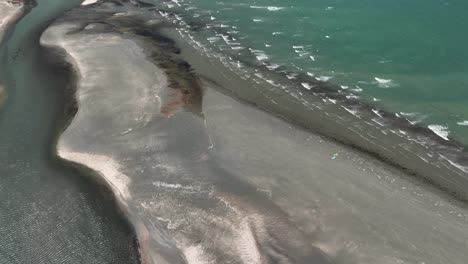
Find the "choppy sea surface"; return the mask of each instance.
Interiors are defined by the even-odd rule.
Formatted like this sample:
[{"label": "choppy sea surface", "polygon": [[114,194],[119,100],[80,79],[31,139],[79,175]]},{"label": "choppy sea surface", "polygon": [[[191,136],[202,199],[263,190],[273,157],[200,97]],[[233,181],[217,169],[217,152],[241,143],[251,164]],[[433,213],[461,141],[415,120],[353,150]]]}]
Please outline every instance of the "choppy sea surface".
[{"label": "choppy sea surface", "polygon": [[[145,1],[158,4],[160,8],[181,13],[174,18],[180,21],[193,20],[203,21],[219,33],[206,36],[209,43],[226,53],[231,58],[251,52],[259,63],[267,65],[271,71],[286,69],[308,74],[319,80],[332,82],[348,92],[355,98],[366,101],[376,107],[392,112],[414,124],[428,128],[445,140],[451,138],[468,144],[468,68],[468,52],[465,46],[468,37],[462,30],[468,25],[468,17],[464,15],[468,3],[461,1],[371,1],[309,0],[282,1],[261,0],[253,1],[175,0],[171,1]],[[300,88],[307,89],[314,88],[305,81]],[[294,79],[296,75],[288,73],[288,78]]]}]

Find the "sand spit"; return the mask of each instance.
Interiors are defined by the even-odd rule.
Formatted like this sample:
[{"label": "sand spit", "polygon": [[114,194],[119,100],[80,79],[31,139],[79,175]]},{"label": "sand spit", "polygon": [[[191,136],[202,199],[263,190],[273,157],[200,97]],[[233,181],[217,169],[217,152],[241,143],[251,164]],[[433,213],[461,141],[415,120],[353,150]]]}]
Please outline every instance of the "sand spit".
[{"label": "sand spit", "polygon": [[[152,120],[153,113],[159,111],[159,99],[158,92],[161,86],[165,85],[165,78],[160,70],[148,61],[142,51],[135,43],[114,34],[88,35],[84,34],[65,37],[66,32],[73,28],[70,24],[51,27],[46,31],[41,42],[46,45],[56,45],[64,48],[72,59],[81,77],[77,94],[78,110],[73,122],[58,143],[58,154],[62,158],[85,165],[100,173],[113,189],[121,206],[130,215],[130,219],[136,228],[144,256],[144,263],[174,263],[165,257],[151,251],[161,247],[165,248],[163,255],[169,255],[167,246],[159,244],[165,240],[155,236],[157,232],[149,232],[154,228],[151,223],[143,224],[144,220],[140,220],[138,210],[133,203],[129,204],[128,201],[132,201],[132,195],[128,188],[132,180],[127,174],[126,169],[122,167],[121,160],[114,156],[113,152],[105,153],[98,142],[89,144],[88,139],[81,135],[87,135],[96,139],[117,136],[124,137],[131,132],[131,128],[144,126]],[[113,121],[101,109],[112,109],[113,116],[118,117],[120,125]],[[112,128],[113,132],[107,135],[108,131],[96,128],[107,123]],[[67,138],[81,138],[85,141],[71,143]],[[83,123],[87,123],[85,127],[75,129],[75,124]],[[96,85],[110,90],[96,90]],[[88,105],[86,100],[98,100]],[[86,149],[75,148],[80,145]],[[91,116],[98,119],[86,119]],[[91,152],[88,147],[95,148]],[[115,56],[123,52],[122,56]],[[97,130],[90,130],[93,126]],[[113,104],[120,101],[119,105]],[[137,147],[144,149],[142,145]],[[101,112],[102,116],[96,115]]]},{"label": "sand spit", "polygon": [[21,11],[22,5],[19,3],[14,3],[11,1],[2,0],[1,2],[0,0],[0,40],[2,39],[4,32],[6,29],[8,25],[16,16],[20,14],[20,9]]},{"label": "sand spit", "polygon": [[371,157],[298,128],[253,107],[244,104],[222,93],[223,88],[212,83],[194,79],[194,73],[182,61],[172,43],[152,31],[132,33],[134,20],[127,11],[115,17],[113,9],[88,23],[78,19],[80,10],[68,15],[70,22],[61,21],[49,28],[42,38],[44,44],[57,45],[65,49],[73,59],[80,76],[77,93],[78,113],[59,141],[58,152],[64,158],[86,165],[102,174],[119,196],[138,232],[143,255],[147,263],[242,263],[246,264],[281,263],[378,263],[383,264],[406,263],[443,263],[464,264],[468,256],[466,250],[468,238],[468,209],[429,187],[412,181],[407,175]]},{"label": "sand spit", "polygon": [[[7,1],[3,0],[1,1],[0,2],[0,42],[1,42],[6,29],[11,21],[19,15],[21,14],[22,5],[18,3],[14,3],[10,1]],[[5,93],[4,88],[1,84],[0,87],[0,106],[5,99]]]}]

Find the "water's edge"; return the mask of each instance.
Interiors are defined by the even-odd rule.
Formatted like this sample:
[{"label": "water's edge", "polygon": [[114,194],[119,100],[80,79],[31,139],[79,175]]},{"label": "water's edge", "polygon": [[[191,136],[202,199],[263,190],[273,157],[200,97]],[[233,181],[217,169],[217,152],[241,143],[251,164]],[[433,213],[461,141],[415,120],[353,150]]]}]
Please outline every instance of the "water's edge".
[{"label": "water's edge", "polygon": [[[32,11],[40,5],[36,0],[30,0],[23,3],[22,12],[9,24],[2,41],[2,64],[11,66],[3,69],[1,78],[6,88],[5,93],[0,99],[4,99],[4,103],[0,107],[0,114],[6,113],[24,96],[35,97],[17,90],[15,77],[10,77],[15,68],[16,61],[18,56],[25,56],[33,61],[32,66],[40,65],[45,67],[44,71],[59,76],[63,79],[63,83],[58,82],[61,86],[61,91],[55,91],[54,84],[50,84],[52,93],[57,93],[61,95],[60,102],[52,108],[58,109],[51,117],[43,117],[47,120],[51,119],[48,135],[38,132],[38,139],[44,139],[46,142],[33,142],[41,156],[39,163],[43,161],[52,167],[51,171],[59,169],[64,178],[77,175],[81,176],[77,180],[82,185],[90,184],[92,186],[87,192],[97,191],[98,193],[89,195],[99,197],[99,206],[103,206],[105,212],[109,212],[108,216],[117,217],[111,220],[121,226],[116,227],[132,233],[127,234],[130,241],[121,249],[134,247],[135,253],[129,252],[129,254],[113,261],[121,262],[132,261],[134,255],[141,263],[141,255],[135,249],[139,248],[134,226],[130,222],[128,216],[123,207],[118,206],[117,198],[110,185],[96,172],[82,165],[65,160],[58,156],[56,146],[60,135],[73,119],[77,109],[76,101],[74,96],[77,86],[78,75],[70,61],[66,60],[66,54],[63,49],[41,46],[39,40],[43,31],[58,18],[60,14],[73,7],[73,2],[69,2],[71,6],[64,5],[62,10],[57,11],[54,7],[50,7],[50,14],[45,14],[46,17],[38,17],[44,14],[31,15]],[[14,36],[25,32],[17,33],[17,25],[25,19],[37,19],[37,24],[31,25],[30,34]],[[85,255],[93,252],[86,252],[82,258],[91,261],[99,261],[100,256],[90,257]],[[58,258],[74,258],[65,253],[59,254]],[[24,258],[41,258],[40,253],[36,256],[24,256]],[[5,176],[20,176],[11,174],[7,169]],[[117,243],[113,241],[116,245],[126,243],[125,239]],[[18,44],[16,39],[26,39]],[[53,254],[57,252],[49,251],[44,254]],[[44,174],[51,173],[46,168]],[[26,144],[23,148],[33,147]],[[75,212],[86,216],[84,212]],[[110,253],[105,251],[102,256]],[[92,238],[88,242],[95,242]],[[76,1],[75,6],[81,3]],[[119,257],[115,254],[112,258]],[[76,259],[77,262],[85,261]],[[39,126],[38,131],[43,130]],[[111,261],[110,257],[105,261]],[[109,226],[104,229],[113,228]],[[126,251],[122,250],[121,255]],[[46,91],[41,91],[46,95]],[[31,177],[31,181],[36,180]],[[105,244],[104,240],[100,243]]]},{"label": "water's edge", "polygon": [[[180,53],[180,47],[175,43],[182,44],[173,40],[178,38],[171,36],[171,33],[163,34],[164,28],[148,28],[137,18],[128,17],[128,20],[124,20],[123,28],[127,30],[131,30],[133,35],[125,35],[131,39],[133,38],[143,40],[144,43],[151,43],[156,45],[163,46],[166,53]],[[311,124],[303,124],[299,121],[295,122],[294,115],[283,114],[278,114],[277,109],[271,108],[263,102],[257,103],[253,98],[246,98],[239,94],[232,93],[232,89],[225,87],[230,85],[226,80],[218,79],[214,79],[213,83],[217,83],[231,95],[242,101],[252,104],[259,108],[276,115],[291,123],[295,124],[307,129],[315,130]],[[182,47],[182,60],[178,61],[176,67],[170,69],[171,73],[177,76],[180,71],[182,74],[191,73],[193,67],[199,76],[208,75],[208,79],[212,79],[210,74],[204,74],[204,71],[212,68],[197,64],[198,57],[194,57],[187,56],[187,47]],[[69,89],[67,94],[68,106],[68,114],[66,120],[56,129],[60,135],[66,127],[72,123],[74,115],[78,109],[77,101],[75,96],[78,80],[80,78],[74,78],[73,83],[73,89]],[[116,199],[120,209],[133,224],[134,229],[137,229],[139,225],[134,222],[132,218],[132,214],[128,212],[123,200],[118,197]],[[162,57],[152,56],[154,63],[161,66],[167,71],[169,69],[164,67],[167,58],[163,53]],[[398,167],[398,163],[393,163],[389,160],[382,157],[376,152],[367,151],[367,154],[392,165]],[[346,141],[331,137],[332,139],[356,149],[366,152],[365,149]],[[52,143],[54,147],[53,151],[55,158],[62,163],[64,160],[58,157],[56,147],[58,138],[61,136],[57,134]],[[83,24],[83,28],[92,22],[102,22],[103,17],[92,19]],[[190,110],[198,114],[203,115],[202,111],[196,107],[198,103],[195,103],[195,108]],[[96,176],[105,182],[105,177],[97,172],[92,175],[88,174],[92,177]],[[70,161],[69,165],[85,169],[86,167]],[[66,68],[75,63],[68,57],[68,65],[62,65]],[[141,251],[144,246],[149,246],[140,240],[139,246]],[[112,182],[106,182],[108,187],[112,189]],[[65,22],[68,18],[72,20],[77,18],[62,17]],[[145,253],[140,251],[140,260]],[[75,67],[74,77],[77,77],[76,66]],[[116,28],[123,25],[117,22]],[[326,136],[330,138],[330,134],[322,133]],[[62,58],[67,57],[62,51]],[[405,170],[403,165],[398,168]],[[451,191],[449,189],[440,188],[446,191]],[[414,176],[419,175],[413,171]],[[174,38],[167,38],[167,35]],[[233,83],[231,78],[231,86]],[[116,194],[113,192],[115,198]]]},{"label": "water's edge", "polygon": [[[183,60],[180,61],[181,68],[171,70],[188,71],[192,71],[192,67],[201,77],[206,76],[207,80],[217,84],[223,88],[227,94],[257,107],[282,118],[288,122],[324,135],[329,138],[357,150],[364,152],[373,157],[393,166],[397,167],[418,178],[429,183],[437,186],[444,191],[451,194],[455,198],[464,201],[468,200],[467,194],[456,184],[443,182],[436,177],[427,177],[424,173],[431,170],[430,168],[425,170],[421,173],[407,165],[401,165],[393,159],[385,156],[361,146],[350,141],[328,133],[327,128],[324,132],[314,127],[314,123],[303,122],[305,116],[292,112],[278,112],[278,109],[270,106],[264,101],[257,102],[258,97],[245,97],[241,91],[238,95],[229,86],[233,83],[232,79],[228,80],[223,78],[213,77],[214,73],[208,74],[214,67],[203,63],[201,57],[187,55],[190,51],[190,47],[183,46],[181,38],[178,41],[174,31],[169,32],[164,32],[164,28],[146,28],[150,31],[145,31],[145,25],[141,23],[138,19],[134,21],[130,18],[126,26],[134,30],[134,35],[143,38],[146,42],[150,39],[155,43],[163,43],[167,50],[177,51],[181,47]],[[112,203],[117,204],[120,212],[132,225],[138,236],[138,226],[140,226],[128,211],[126,206],[112,190],[112,184],[106,181],[105,177],[81,164],[70,162],[60,157],[57,153],[57,142],[63,132],[71,123],[78,109],[78,105],[75,95],[79,78],[79,73],[77,72],[72,59],[66,55],[65,51],[48,47],[41,47],[56,55],[48,58],[56,57],[61,59],[53,61],[55,65],[59,65],[62,70],[71,74],[73,78],[69,80],[69,86],[66,93],[66,113],[63,117],[64,119],[56,123],[56,132],[51,142],[47,142],[53,160],[66,166],[75,168],[79,170],[83,176],[88,177],[98,184],[107,186],[107,191],[113,196]],[[149,260],[142,259],[145,243],[137,238],[136,243],[139,243],[140,252],[140,261],[144,261],[149,262]],[[155,64],[161,64],[161,58],[153,58]],[[454,142],[456,148],[464,148]],[[242,82],[240,79],[233,82],[238,83]],[[48,25],[54,22],[49,21]]]}]

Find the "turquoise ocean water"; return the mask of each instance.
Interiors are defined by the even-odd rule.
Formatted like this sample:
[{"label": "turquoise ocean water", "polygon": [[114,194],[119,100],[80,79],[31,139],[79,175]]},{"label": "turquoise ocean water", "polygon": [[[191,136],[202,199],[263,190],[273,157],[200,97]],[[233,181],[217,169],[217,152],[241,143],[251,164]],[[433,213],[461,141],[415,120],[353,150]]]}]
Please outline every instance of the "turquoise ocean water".
[{"label": "turquoise ocean water", "polygon": [[287,69],[305,73],[318,79],[331,82],[350,92],[352,97],[365,101],[377,108],[386,110],[421,126],[429,128],[445,139],[449,137],[468,144],[468,51],[466,47],[468,36],[464,31],[468,23],[468,3],[463,1],[402,1],[367,0],[357,1],[331,0],[261,0],[253,1],[175,0],[162,2],[151,1],[168,10],[181,11],[187,17],[175,17],[182,21],[186,19],[203,20],[215,29],[223,30],[228,34],[207,36],[207,40],[213,45],[217,45],[232,55],[253,52],[259,62],[268,62],[270,69],[280,66]]}]

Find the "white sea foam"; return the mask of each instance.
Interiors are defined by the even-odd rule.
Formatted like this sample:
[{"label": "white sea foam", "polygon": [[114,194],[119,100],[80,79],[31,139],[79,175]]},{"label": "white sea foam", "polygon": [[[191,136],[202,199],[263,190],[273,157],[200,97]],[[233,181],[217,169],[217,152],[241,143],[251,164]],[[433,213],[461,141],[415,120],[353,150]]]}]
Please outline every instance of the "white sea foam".
[{"label": "white sea foam", "polygon": [[270,6],[269,6],[266,8],[270,11],[278,11],[284,9],[284,7]]},{"label": "white sea foam", "polygon": [[256,56],[257,60],[262,61],[267,60],[269,58],[266,54],[262,53],[264,54],[259,54]]},{"label": "white sea foam", "polygon": [[291,80],[292,79],[297,79],[295,78],[299,75],[295,73],[291,73],[291,74],[286,75],[287,78]]},{"label": "white sea foam", "polygon": [[468,167],[464,166],[461,165],[457,163],[452,161],[446,157],[442,155],[439,156],[441,157],[447,161],[453,166],[463,171],[463,172],[468,173]]},{"label": "white sea foam", "polygon": [[328,81],[334,77],[328,76],[320,76],[315,78],[319,81],[323,81],[324,82]]},{"label": "white sea foam", "polygon": [[98,0],[86,0],[80,5],[88,5],[96,3]]},{"label": "white sea foam", "polygon": [[218,37],[210,37],[206,39],[211,43],[213,43],[221,39]]},{"label": "white sea foam", "polygon": [[315,76],[313,73],[307,72],[307,75],[313,77]]},{"label": "white sea foam", "polygon": [[372,112],[378,116],[382,118],[384,117],[379,113],[379,110],[373,109],[372,108]]},{"label": "white sea foam", "polygon": [[164,17],[168,17],[169,15],[169,13],[163,11],[159,11],[160,15]]},{"label": "white sea foam", "polygon": [[280,65],[278,64],[273,64],[265,66],[270,70],[274,70],[280,67]]},{"label": "white sea foam", "polygon": [[404,116],[413,117],[417,115],[417,113],[404,112],[400,112],[400,114]]},{"label": "white sea foam", "polygon": [[359,99],[359,96],[357,96],[353,94],[349,95],[347,95],[346,98],[349,99]]},{"label": "white sea foam", "polygon": [[342,106],[341,107],[351,114],[359,118],[358,111],[356,110],[350,109],[346,107]]},{"label": "white sea foam", "polygon": [[254,19],[251,21],[259,23],[257,22],[263,22],[263,19]]},{"label": "white sea foam", "polygon": [[380,84],[387,84],[393,81],[390,79],[386,79],[375,77],[374,79]]},{"label": "white sea foam", "polygon": [[250,8],[255,9],[265,9],[269,11],[278,11],[283,9],[286,7],[270,6],[250,6]]},{"label": "white sea foam", "polygon": [[394,86],[394,83],[392,79],[386,79],[375,77],[374,79],[377,83],[379,87],[384,88],[388,88]]},{"label": "white sea foam", "polygon": [[315,61],[316,60],[314,56],[309,56],[309,58],[313,61]]},{"label": "white sea foam", "polygon": [[308,83],[301,83],[301,84],[305,89],[310,90],[314,87],[314,86]]},{"label": "white sea foam", "polygon": [[273,80],[265,79],[266,82],[276,87],[280,87],[280,85],[276,84]]},{"label": "white sea foam", "polygon": [[440,125],[429,125],[428,128],[430,129],[436,134],[443,139],[448,141],[450,139],[448,138],[449,134],[448,127]]},{"label": "white sea foam", "polygon": [[464,120],[466,121],[458,122],[457,123],[458,125],[463,126],[468,126],[468,120]]},{"label": "white sea foam", "polygon": [[380,119],[375,118],[373,118],[372,121],[380,126],[384,127],[386,125],[379,120]]},{"label": "white sea foam", "polygon": [[172,2],[179,6],[181,6],[180,1],[176,0],[172,0]]},{"label": "white sea foam", "polygon": [[272,35],[279,35],[284,34],[284,32],[273,32]]}]

